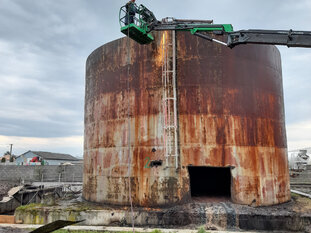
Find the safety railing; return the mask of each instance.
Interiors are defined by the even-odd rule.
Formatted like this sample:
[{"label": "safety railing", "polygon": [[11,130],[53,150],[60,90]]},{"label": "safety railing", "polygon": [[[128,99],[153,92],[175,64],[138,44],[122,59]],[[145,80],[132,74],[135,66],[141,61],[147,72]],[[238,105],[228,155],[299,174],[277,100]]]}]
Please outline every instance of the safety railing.
[{"label": "safety railing", "polygon": [[[140,13],[139,15],[138,13],[139,17],[134,16],[130,16],[127,11],[126,6],[127,5],[125,5],[121,7],[119,13],[119,20],[120,26],[121,28],[127,26],[129,23],[130,17],[133,17],[134,24],[141,28],[142,25],[142,21],[140,19]],[[135,4],[134,4],[136,8],[139,12],[139,7]]]}]

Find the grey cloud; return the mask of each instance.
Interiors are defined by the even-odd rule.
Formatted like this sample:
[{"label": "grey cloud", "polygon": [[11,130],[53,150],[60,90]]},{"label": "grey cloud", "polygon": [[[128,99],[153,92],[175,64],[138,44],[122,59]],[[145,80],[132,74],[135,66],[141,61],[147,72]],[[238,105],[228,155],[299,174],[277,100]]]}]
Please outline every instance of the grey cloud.
[{"label": "grey cloud", "polygon": [[[83,134],[83,114],[85,62],[88,55],[95,49],[103,44],[123,36],[119,30],[118,13],[120,6],[128,2],[119,0],[0,0],[0,135],[7,135],[37,137],[62,137]],[[214,19],[214,23],[232,23],[236,30],[254,28],[311,30],[309,22],[311,21],[311,4],[309,0],[296,1],[292,0],[277,1],[273,0],[254,1],[244,0],[239,1],[227,0],[213,2],[209,1],[189,0],[171,0],[145,1],[137,0],[138,4],[142,3],[152,10],[159,19],[168,16],[179,18]],[[299,60],[300,54],[307,57],[311,54],[311,50],[302,50],[281,48],[283,67],[286,117],[288,124],[308,119],[311,113],[310,103],[311,99],[307,94],[311,86],[307,79],[311,74],[309,60]]]},{"label": "grey cloud", "polygon": [[[64,119],[60,116],[56,116],[59,114],[55,111],[55,120],[46,122],[39,120],[33,121],[25,119],[12,119],[0,118],[0,127],[1,133],[7,136],[33,137],[62,137],[63,135],[67,136],[82,135],[83,133],[83,126],[82,122],[78,121],[71,121],[68,119]],[[30,125],[30,127],[25,127],[25,125]],[[40,113],[37,115],[40,116]]]}]

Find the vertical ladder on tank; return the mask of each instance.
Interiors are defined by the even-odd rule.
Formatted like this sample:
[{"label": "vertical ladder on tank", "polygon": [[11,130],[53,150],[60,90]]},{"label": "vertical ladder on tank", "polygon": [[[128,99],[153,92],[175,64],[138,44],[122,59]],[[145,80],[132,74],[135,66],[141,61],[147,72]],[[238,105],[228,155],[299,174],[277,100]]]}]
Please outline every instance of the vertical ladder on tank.
[{"label": "vertical ladder on tank", "polygon": [[170,166],[169,165],[169,157],[175,157],[175,164],[176,170],[178,167],[178,138],[177,131],[178,127],[177,120],[177,102],[176,79],[176,51],[175,32],[173,29],[171,32],[171,37],[167,35],[170,32],[164,32],[163,35],[162,60],[162,77],[163,95],[162,99],[163,103],[163,114],[164,118],[163,131],[164,147],[166,163],[166,167]]}]

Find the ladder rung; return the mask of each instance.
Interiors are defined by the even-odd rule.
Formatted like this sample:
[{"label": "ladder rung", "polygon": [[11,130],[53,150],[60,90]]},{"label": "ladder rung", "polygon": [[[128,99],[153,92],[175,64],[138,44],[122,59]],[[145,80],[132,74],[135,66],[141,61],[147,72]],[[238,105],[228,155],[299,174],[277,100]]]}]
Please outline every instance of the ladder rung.
[{"label": "ladder rung", "polygon": [[179,156],[175,154],[173,155],[168,154],[164,156],[167,157],[177,157]]},{"label": "ladder rung", "polygon": [[173,129],[178,127],[171,125],[169,126],[165,126],[162,128],[167,129]]}]

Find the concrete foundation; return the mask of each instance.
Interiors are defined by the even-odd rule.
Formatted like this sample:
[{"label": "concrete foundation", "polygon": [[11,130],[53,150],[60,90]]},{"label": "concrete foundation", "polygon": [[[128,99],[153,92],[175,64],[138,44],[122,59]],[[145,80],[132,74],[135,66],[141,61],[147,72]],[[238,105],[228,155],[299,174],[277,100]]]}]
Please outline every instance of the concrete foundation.
[{"label": "concrete foundation", "polygon": [[[302,231],[307,232],[311,231],[311,200],[295,196],[293,200],[287,203],[276,206],[264,207],[256,207],[234,204],[228,201],[218,202],[220,203],[208,202],[202,203],[198,202],[194,202],[169,208],[163,208],[159,209],[151,208],[134,208],[134,216],[135,226],[140,227],[146,226],[151,228],[155,227],[160,228],[167,228],[171,227],[195,229],[202,226],[210,230],[263,230],[270,231],[274,230],[285,231]],[[52,206],[35,206],[20,208],[15,211],[15,221],[23,221],[24,224],[45,224],[59,219],[66,220],[86,220],[80,225],[107,226],[131,226],[131,213],[128,207],[122,208],[118,208],[114,206],[100,206],[82,202],[71,204],[67,207],[63,204]]]}]

